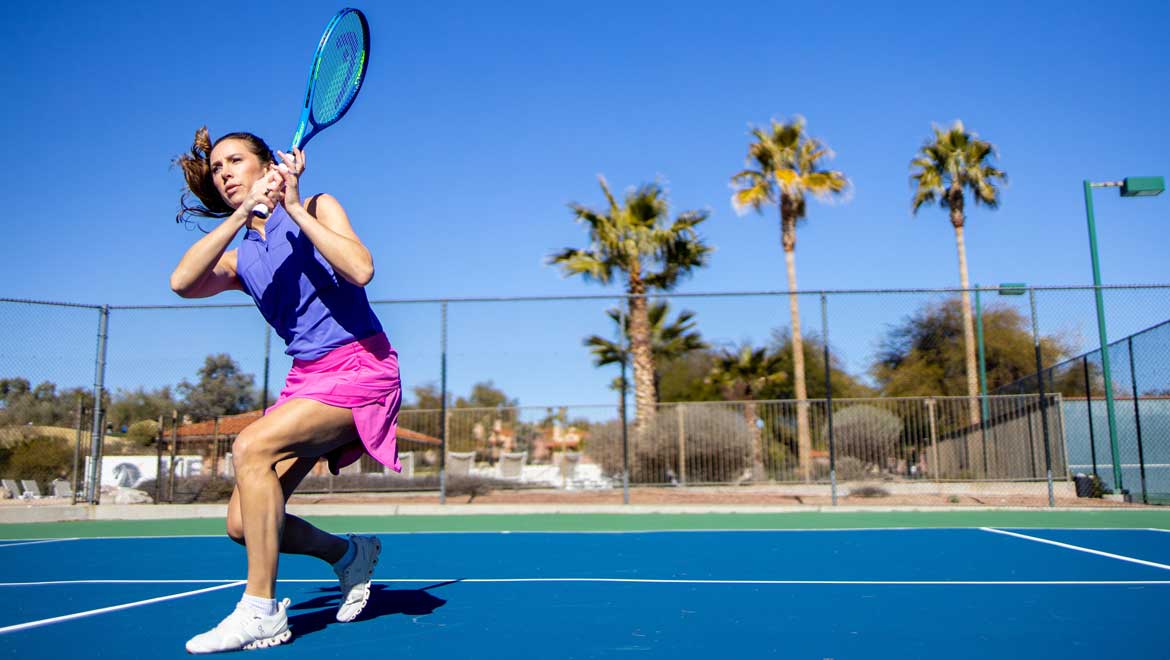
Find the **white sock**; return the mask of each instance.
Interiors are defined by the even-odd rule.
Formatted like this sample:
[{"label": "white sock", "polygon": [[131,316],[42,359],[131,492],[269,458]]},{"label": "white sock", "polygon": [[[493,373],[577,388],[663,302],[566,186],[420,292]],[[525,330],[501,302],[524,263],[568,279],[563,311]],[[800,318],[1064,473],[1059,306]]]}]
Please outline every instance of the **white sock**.
[{"label": "white sock", "polygon": [[277,612],[277,604],[276,599],[253,596],[245,593],[240,602],[259,616],[271,616]]}]

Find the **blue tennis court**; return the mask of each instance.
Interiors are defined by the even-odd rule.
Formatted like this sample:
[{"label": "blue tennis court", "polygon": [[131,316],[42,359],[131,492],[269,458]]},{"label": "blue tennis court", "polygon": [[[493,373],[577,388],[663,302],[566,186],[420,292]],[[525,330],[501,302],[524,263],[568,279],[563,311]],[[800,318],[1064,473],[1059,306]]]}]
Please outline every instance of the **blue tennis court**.
[{"label": "blue tennis court", "polygon": [[[333,620],[338,594],[330,568],[314,559],[283,556],[278,597],[290,597],[291,643],[253,652],[272,658],[315,658],[374,653],[420,660],[457,657],[496,658],[713,658],[760,656],[815,659],[904,658],[1170,657],[1166,606],[1170,591],[1170,532],[1150,529],[1019,529],[1013,528],[728,531],[380,533],[384,548],[369,606],[357,621],[343,625]],[[185,657],[184,642],[228,613],[242,592],[244,550],[222,536],[5,540],[0,545],[0,651],[13,658],[74,653],[97,658]]]}]

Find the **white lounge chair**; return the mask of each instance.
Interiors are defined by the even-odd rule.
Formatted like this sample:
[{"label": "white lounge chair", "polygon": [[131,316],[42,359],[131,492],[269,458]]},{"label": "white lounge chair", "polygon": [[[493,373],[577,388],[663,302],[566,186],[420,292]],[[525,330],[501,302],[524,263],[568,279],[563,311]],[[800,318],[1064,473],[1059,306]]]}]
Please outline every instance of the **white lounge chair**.
[{"label": "white lounge chair", "polygon": [[399,452],[398,457],[402,469],[401,472],[395,472],[388,466],[383,466],[383,473],[396,478],[412,479],[414,475],[414,456],[413,452]]},{"label": "white lounge chair", "polygon": [[57,479],[51,482],[50,487],[54,497],[61,498],[71,498],[73,495],[72,486],[69,481],[62,479]]},{"label": "white lounge chair", "polygon": [[580,452],[562,452],[559,465],[563,488],[570,488],[574,486],[578,466],[580,463],[581,456]]},{"label": "white lounge chair", "polygon": [[501,454],[500,459],[497,465],[498,477],[505,480],[520,481],[523,479],[523,467],[527,462],[528,452],[509,452]]},{"label": "white lounge chair", "polygon": [[7,497],[14,498],[18,498],[21,494],[21,490],[16,480],[12,479],[1,479],[0,483],[7,493]]},{"label": "white lounge chair", "polygon": [[469,476],[475,460],[475,452],[447,452],[446,469],[448,476]]},{"label": "white lounge chair", "polygon": [[39,486],[35,480],[21,480],[21,485],[24,491],[20,496],[24,499],[40,499],[42,496]]}]

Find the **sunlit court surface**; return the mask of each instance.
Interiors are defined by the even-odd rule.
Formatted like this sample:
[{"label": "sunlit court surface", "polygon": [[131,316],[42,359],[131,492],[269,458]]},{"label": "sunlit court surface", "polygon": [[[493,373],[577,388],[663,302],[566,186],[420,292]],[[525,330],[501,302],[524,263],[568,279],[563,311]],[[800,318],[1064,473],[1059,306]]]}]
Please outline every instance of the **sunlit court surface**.
[{"label": "sunlit court surface", "polygon": [[548,2],[266,0],[171,2],[7,2],[0,50],[6,87],[0,291],[0,660],[167,658],[247,648],[248,658],[802,660],[1170,660],[1170,261],[1167,257],[1170,161],[1170,2],[1017,2]]},{"label": "sunlit court surface", "polygon": [[[380,533],[384,549],[367,609],[351,624],[336,623],[337,585],[327,566],[310,558],[283,556],[277,597],[290,598],[291,642],[258,652],[267,657],[312,658],[385,653],[412,658],[715,658],[748,657],[823,658],[907,658],[1166,657],[1165,603],[1170,592],[1170,533],[1164,529],[918,528],[604,531],[529,532],[517,531]],[[46,651],[102,658],[185,656],[184,640],[214,624],[239,599],[245,567],[242,549],[222,536],[143,536],[0,540],[0,596],[0,649],[7,657],[32,657]]]}]

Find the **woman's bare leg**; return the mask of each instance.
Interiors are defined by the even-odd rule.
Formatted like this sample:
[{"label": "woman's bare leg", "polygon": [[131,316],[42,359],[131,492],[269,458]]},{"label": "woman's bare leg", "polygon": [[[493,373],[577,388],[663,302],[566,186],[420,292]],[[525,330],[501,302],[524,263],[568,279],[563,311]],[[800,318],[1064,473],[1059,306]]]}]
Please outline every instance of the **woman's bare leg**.
[{"label": "woman's bare leg", "polygon": [[[285,530],[285,496],[276,471],[277,464],[291,458],[320,456],[353,440],[356,434],[351,411],[307,399],[292,399],[247,427],[236,439],[233,445],[233,460],[248,562],[248,576],[245,594],[264,598],[274,598],[281,540]],[[297,523],[292,523],[293,534],[303,534],[308,531]]]},{"label": "woman's bare leg", "polygon": [[[347,550],[347,540],[319,529],[301,518],[286,513],[280,545],[280,553],[306,555],[316,557],[331,564],[339,560]],[[276,471],[286,504],[291,495],[318,462],[317,458],[305,457],[285,460],[277,464]],[[227,519],[228,536],[241,545],[246,545],[238,489],[234,489],[229,504]]]}]

